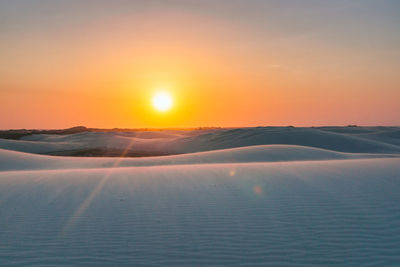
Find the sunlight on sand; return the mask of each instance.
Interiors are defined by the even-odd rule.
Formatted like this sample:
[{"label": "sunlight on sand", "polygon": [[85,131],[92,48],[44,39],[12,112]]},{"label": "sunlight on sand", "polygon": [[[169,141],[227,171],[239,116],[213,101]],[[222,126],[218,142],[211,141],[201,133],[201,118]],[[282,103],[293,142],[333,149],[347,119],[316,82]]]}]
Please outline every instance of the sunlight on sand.
[{"label": "sunlight on sand", "polygon": [[105,175],[98,183],[87,197],[76,210],[72,216],[69,219],[63,228],[59,235],[60,237],[70,230],[70,228],[74,226],[74,225],[90,206],[93,200],[96,196],[98,194],[101,192],[108,179],[109,179],[113,172],[115,168],[117,168],[121,161],[124,157],[129,151],[133,145],[134,143],[132,139],[126,148],[120,156],[121,157],[116,157],[113,165],[108,170],[105,174]]}]

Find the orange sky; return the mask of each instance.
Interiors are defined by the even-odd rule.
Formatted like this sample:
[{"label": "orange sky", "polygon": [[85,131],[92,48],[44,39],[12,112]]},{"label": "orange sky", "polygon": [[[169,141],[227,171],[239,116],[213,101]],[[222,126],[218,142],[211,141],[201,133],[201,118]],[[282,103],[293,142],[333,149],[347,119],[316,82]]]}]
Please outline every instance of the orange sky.
[{"label": "orange sky", "polygon": [[[109,128],[227,126],[290,125],[400,125],[400,53],[399,16],[392,11],[396,1],[378,1],[374,4],[364,1],[348,3],[343,1],[318,6],[307,0],[301,5],[292,2],[258,1],[151,1],[146,4],[133,1],[99,1],[83,4],[79,1],[54,2],[42,0],[33,3],[29,1],[5,1],[0,4],[0,14],[4,21],[0,29],[2,40],[0,44],[0,128],[64,128],[77,125]],[[160,88],[168,90],[174,95],[174,108],[166,113],[156,112],[151,105],[151,96]]]}]

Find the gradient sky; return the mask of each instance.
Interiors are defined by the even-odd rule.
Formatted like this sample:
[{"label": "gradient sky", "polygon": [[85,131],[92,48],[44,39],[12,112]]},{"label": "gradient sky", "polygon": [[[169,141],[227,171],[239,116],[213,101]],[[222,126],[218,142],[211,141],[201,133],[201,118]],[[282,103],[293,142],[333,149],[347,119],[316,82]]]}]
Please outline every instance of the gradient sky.
[{"label": "gradient sky", "polygon": [[[400,1],[375,0],[295,1],[210,0],[106,1],[1,0],[0,7],[0,128],[64,128],[77,125],[92,127],[176,127],[286,125],[304,126],[321,125],[400,125]],[[170,112],[158,113],[151,106],[151,97],[160,87],[168,90],[175,96],[175,106]]]}]

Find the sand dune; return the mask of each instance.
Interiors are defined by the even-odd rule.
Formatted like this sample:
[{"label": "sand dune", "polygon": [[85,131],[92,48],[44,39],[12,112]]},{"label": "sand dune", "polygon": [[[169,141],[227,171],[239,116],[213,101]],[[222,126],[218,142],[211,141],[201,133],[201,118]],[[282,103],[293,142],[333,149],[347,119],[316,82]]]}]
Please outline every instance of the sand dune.
[{"label": "sand dune", "polygon": [[312,128],[269,127],[259,128],[242,128],[226,130],[222,130],[217,132],[179,140],[188,150],[193,151],[209,150],[244,146],[266,144],[285,144],[306,146],[326,149],[343,152],[364,153],[396,153],[400,152],[400,147],[385,142],[381,140],[372,140],[349,134],[335,133]]},{"label": "sand dune", "polygon": [[184,165],[103,169],[0,172],[0,265],[20,266],[25,265],[185,265],[260,265],[264,266],[313,265],[397,265],[400,261],[400,212],[398,206],[400,199],[400,159],[360,159],[321,161]]},{"label": "sand dune", "polygon": [[78,149],[82,147],[82,143],[74,143],[69,141],[67,142],[58,142],[36,141],[14,140],[0,139],[0,148],[4,149],[24,152],[35,153],[46,153],[54,151],[62,151],[74,149]]},{"label": "sand dune", "polygon": [[[89,132],[67,135],[30,135],[21,140],[0,140],[0,157],[0,266],[85,265],[89,266],[110,265],[166,265],[170,266],[215,265],[307,266],[316,265],[342,266],[389,265],[396,266],[400,264],[400,161],[398,128],[366,127],[333,127],[311,128],[266,127],[262,128],[218,129],[203,131],[172,131],[159,133],[113,132]],[[164,150],[185,154],[139,158],[107,158],[50,156],[27,153],[49,153],[62,149],[90,149],[98,146],[124,150]]]},{"label": "sand dune", "polygon": [[194,153],[178,155],[154,157],[136,158],[96,158],[74,157],[58,157],[43,155],[39,155],[0,149],[0,170],[12,170],[57,169],[99,168],[118,167],[143,166],[177,165],[186,164],[225,163],[252,162],[302,161],[319,160],[350,159],[400,157],[400,154],[377,154],[355,153],[344,153],[320,149],[289,145],[263,145],[259,146],[254,146]]},{"label": "sand dune", "polygon": [[258,127],[252,128],[217,129],[201,131],[176,131],[136,132],[88,132],[66,135],[52,135],[40,134],[23,137],[23,140],[10,140],[0,139],[0,148],[31,153],[68,155],[68,151],[83,151],[92,149],[113,150],[124,152],[150,153],[154,155],[187,153],[248,146],[273,144],[296,145],[326,149],[340,152],[359,153],[400,153],[400,129],[396,127],[331,127],[309,128],[273,127]]},{"label": "sand dune", "polygon": [[400,146],[400,130],[398,129],[390,131],[385,131],[360,134],[358,136],[362,138],[367,138],[369,139],[387,143],[395,145]]}]

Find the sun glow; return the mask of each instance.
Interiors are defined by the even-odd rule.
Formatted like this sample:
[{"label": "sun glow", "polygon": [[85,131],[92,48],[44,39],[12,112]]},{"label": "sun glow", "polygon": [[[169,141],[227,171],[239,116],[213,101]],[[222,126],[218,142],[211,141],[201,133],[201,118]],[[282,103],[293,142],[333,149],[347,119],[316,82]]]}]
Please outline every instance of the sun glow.
[{"label": "sun glow", "polygon": [[170,93],[165,91],[159,91],[153,96],[152,101],[153,107],[157,110],[161,112],[163,112],[167,111],[171,109],[173,104],[173,99]]}]

